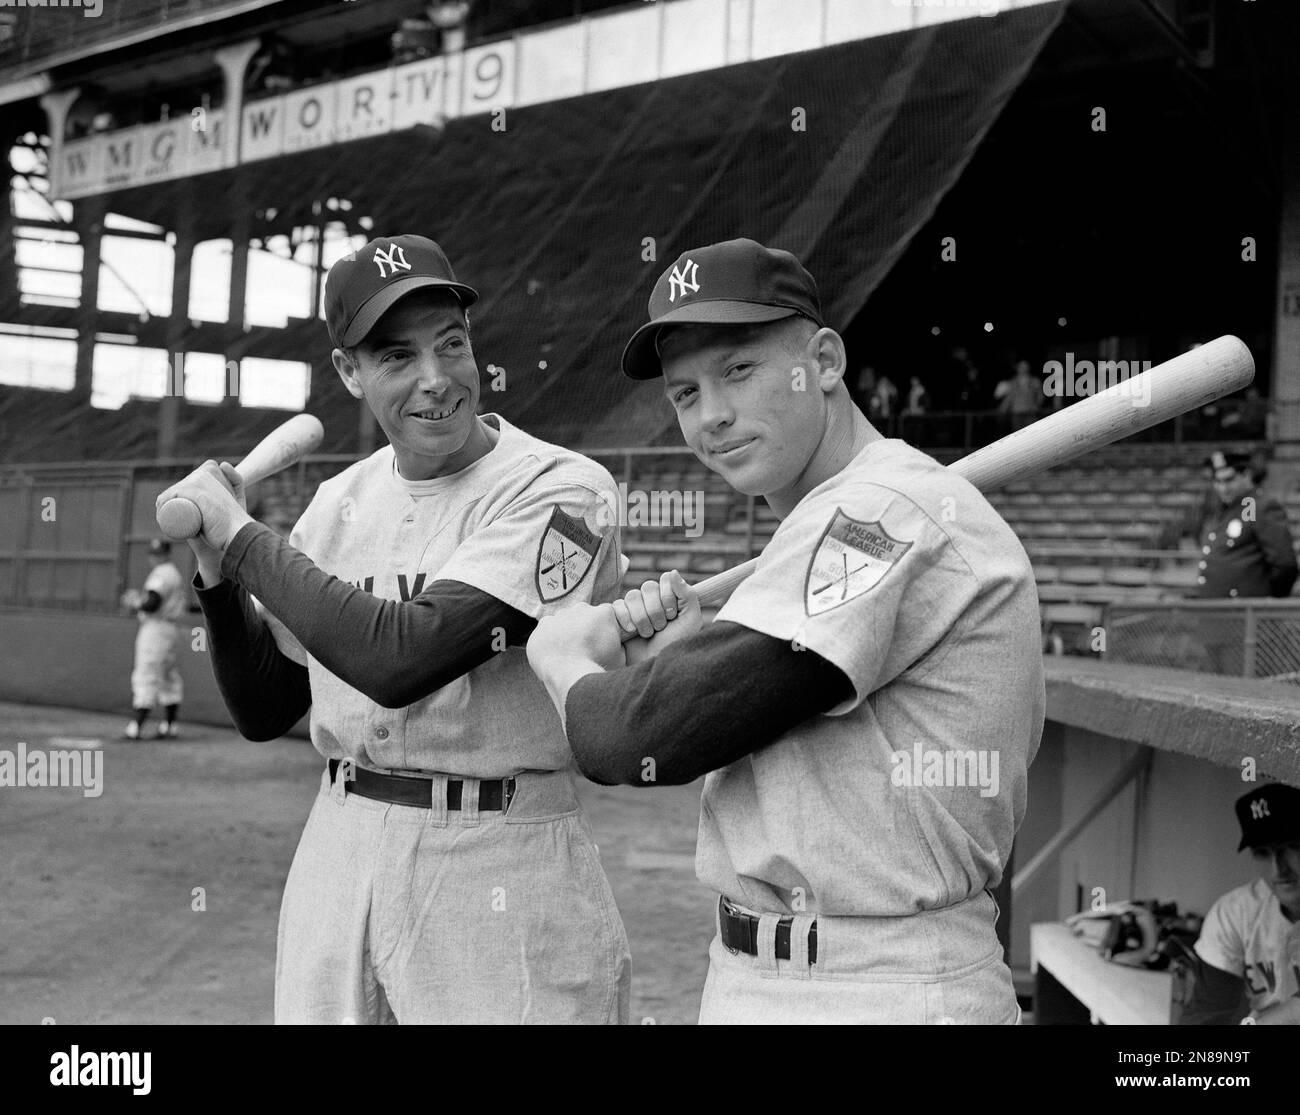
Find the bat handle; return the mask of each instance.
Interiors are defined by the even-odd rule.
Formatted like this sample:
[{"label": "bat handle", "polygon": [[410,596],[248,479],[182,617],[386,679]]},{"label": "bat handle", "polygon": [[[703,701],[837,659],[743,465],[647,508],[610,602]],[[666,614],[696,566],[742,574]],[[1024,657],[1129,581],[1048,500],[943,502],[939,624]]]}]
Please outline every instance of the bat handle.
[{"label": "bat handle", "polygon": [[737,586],[754,572],[757,566],[757,558],[752,558],[732,568],[705,579],[696,586],[701,606],[708,607],[725,599]]}]

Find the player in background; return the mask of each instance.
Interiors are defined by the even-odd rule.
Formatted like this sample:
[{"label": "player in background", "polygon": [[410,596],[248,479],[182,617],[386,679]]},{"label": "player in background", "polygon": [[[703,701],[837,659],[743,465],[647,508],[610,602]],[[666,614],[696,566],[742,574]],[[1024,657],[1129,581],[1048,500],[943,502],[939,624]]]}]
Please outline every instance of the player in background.
[{"label": "player in background", "polygon": [[1238,850],[1250,849],[1260,877],[1219,897],[1207,915],[1194,950],[1202,962],[1194,979],[1192,993],[1179,1021],[1184,1025],[1243,1023],[1300,1025],[1300,789],[1279,783],[1261,786],[1238,799],[1234,807],[1243,834]]},{"label": "player in background", "polygon": [[[622,357],[625,374],[637,379],[660,378],[688,446],[739,492],[763,496],[782,520],[751,577],[739,586],[710,626],[700,630],[698,601],[676,574],[643,585],[612,607],[581,607],[541,621],[528,644],[529,661],[546,684],[581,768],[593,781],[643,786],[684,783],[706,773],[697,851],[698,878],[721,895],[700,1022],[1015,1023],[1020,1013],[996,933],[994,899],[1026,804],[1027,769],[1040,740],[1045,706],[1038,605],[1030,563],[1016,536],[973,486],[926,455],[875,430],[847,393],[844,341],[823,322],[814,280],[792,255],[736,239],[684,253],[657,281],[650,298],[650,322],[633,336]],[[636,630],[625,652],[619,635]]]},{"label": "player in background", "polygon": [[164,718],[158,727],[156,739],[178,738],[176,720],[183,695],[183,683],[177,664],[176,647],[180,634],[176,622],[186,611],[185,584],[180,572],[170,559],[170,542],[156,537],[149,544],[150,571],[142,589],[128,589],[121,598],[122,606],[136,611],[139,622],[131,679],[133,718],[126,726],[123,736],[131,740],[142,739],[145,724],[152,710],[161,704]]},{"label": "player in background", "polygon": [[239,731],[251,739],[274,739],[311,708],[311,740],[325,761],[320,788],[286,883],[278,937],[275,1012],[278,1023],[618,1022],[627,1020],[630,968],[626,937],[577,796],[573,762],[560,722],[521,649],[538,618],[582,601],[612,599],[621,578],[616,489],[607,471],[582,456],[535,439],[495,414],[477,415],[480,386],[467,313],[478,294],[457,281],[440,247],[422,236],[379,238],[332,266],[324,299],[335,367],[349,392],[369,405],[389,444],[321,485],[287,541],[247,515],[236,470],[209,462],[160,497],[190,497],[203,513],[203,536],[191,542],[198,558],[198,595],[209,624],[214,672]]}]

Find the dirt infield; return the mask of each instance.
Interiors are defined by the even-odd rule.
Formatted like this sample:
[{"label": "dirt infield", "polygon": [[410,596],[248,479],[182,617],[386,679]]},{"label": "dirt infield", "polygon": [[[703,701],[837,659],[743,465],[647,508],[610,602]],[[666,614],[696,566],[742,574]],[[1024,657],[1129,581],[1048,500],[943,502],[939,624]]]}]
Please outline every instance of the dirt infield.
[{"label": "dirt infield", "polygon": [[[103,752],[102,795],[91,798],[78,788],[0,788],[0,1023],[270,1023],[276,928],[281,889],[319,779],[320,759],[307,743],[291,740],[253,745],[227,730],[183,724],[179,741],[119,741],[122,717],[0,702],[0,750],[95,748]],[[712,896],[697,883],[692,870],[700,784],[645,791],[584,786],[582,792],[630,939],[634,968],[632,1020],[666,1024],[695,1022],[712,932]]]}]

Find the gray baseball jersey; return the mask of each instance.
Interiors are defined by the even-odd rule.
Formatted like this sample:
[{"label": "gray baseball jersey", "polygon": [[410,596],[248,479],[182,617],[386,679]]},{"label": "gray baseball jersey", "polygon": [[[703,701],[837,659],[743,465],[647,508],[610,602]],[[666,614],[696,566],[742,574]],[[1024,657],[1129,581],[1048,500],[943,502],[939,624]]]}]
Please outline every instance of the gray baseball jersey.
[{"label": "gray baseball jersey", "polygon": [[[494,414],[483,419],[501,434],[491,451],[455,475],[413,482],[400,476],[389,445],[323,483],[290,535],[290,542],[323,570],[383,599],[410,600],[436,580],[451,579],[476,587],[535,619],[577,601],[605,602],[617,595],[621,573],[616,488],[607,470],[585,457],[533,437]],[[371,769],[438,771],[478,778],[506,778],[525,770],[546,771],[571,767],[572,757],[557,714],[520,647],[511,647],[424,699],[402,709],[385,709],[322,667],[270,613],[265,613],[282,652],[308,667],[312,694],[311,735],[314,746],[325,758],[351,758]]]},{"label": "gray baseball jersey", "polygon": [[1027,769],[1040,740],[1045,708],[1038,602],[1029,560],[1014,533],[970,483],[897,439],[871,443],[841,472],[809,493],[783,522],[760,557],[756,573],[738,588],[718,616],[815,652],[843,671],[855,695],[829,713],[804,722],[775,743],[709,775],[703,793],[697,869],[702,882],[754,910],[850,916],[893,916],[954,905],[998,883],[1025,808]]}]

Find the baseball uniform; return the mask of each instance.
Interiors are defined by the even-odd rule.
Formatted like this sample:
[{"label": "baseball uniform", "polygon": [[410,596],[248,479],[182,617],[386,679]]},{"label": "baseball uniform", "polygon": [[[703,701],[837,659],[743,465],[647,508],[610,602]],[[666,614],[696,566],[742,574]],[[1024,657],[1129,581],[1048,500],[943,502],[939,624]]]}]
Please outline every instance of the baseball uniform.
[{"label": "baseball uniform", "polygon": [[1300,997],[1300,927],[1286,917],[1274,892],[1262,878],[1223,894],[1214,902],[1205,920],[1194,950],[1204,961],[1245,981],[1251,1011],[1255,1013],[1287,999]]},{"label": "baseball uniform", "polygon": [[151,709],[157,706],[178,705],[183,699],[183,685],[176,659],[176,645],[181,633],[175,623],[185,612],[184,580],[175,565],[170,562],[162,562],[151,570],[143,589],[144,594],[155,593],[160,602],[154,611],[138,610],[139,625],[135,646],[134,665],[131,677],[132,703],[134,709]]},{"label": "baseball uniform", "polygon": [[[989,892],[1001,879],[1025,807],[1027,768],[1039,744],[1045,709],[1038,605],[1030,563],[1012,531],[971,484],[898,440],[871,441],[844,469],[808,493],[782,522],[749,579],[740,585],[711,626],[636,667],[582,677],[569,691],[565,709],[569,738],[583,771],[602,781],[636,781],[629,764],[647,755],[677,766],[689,750],[732,757],[705,780],[696,866],[700,880],[724,896],[719,912],[752,925],[751,948],[730,948],[715,936],[700,1022],[805,1021],[1015,1023],[1020,1015],[995,929],[996,908]],[[741,663],[721,679],[701,657],[725,650]],[[671,741],[664,722],[675,708],[680,721]],[[684,765],[665,780],[693,775],[698,768]],[[782,674],[803,675],[785,687]]]},{"label": "baseball uniform", "polygon": [[[502,630],[437,628],[427,654],[461,653],[455,643],[471,640],[481,661],[466,672],[378,692],[384,675],[417,672],[423,663],[402,660],[403,628],[466,593],[533,620],[576,601],[609,600],[617,591],[621,570],[614,484],[606,470],[579,455],[533,438],[494,414],[482,419],[497,436],[493,449],[456,474],[414,482],[401,477],[390,445],[322,484],[286,542],[260,523],[242,527],[225,552],[221,573],[258,599],[284,658],[305,664],[310,686],[312,743],[328,765],[286,884],[277,954],[276,1019],[287,1022],[601,1022],[626,1020],[631,978],[626,936],[576,796],[572,758],[558,717],[518,646]],[[389,804],[347,792],[347,777],[358,770],[424,776],[431,808]],[[504,807],[480,808],[481,795],[511,779]],[[206,611],[218,612],[213,588],[199,593]]]}]

